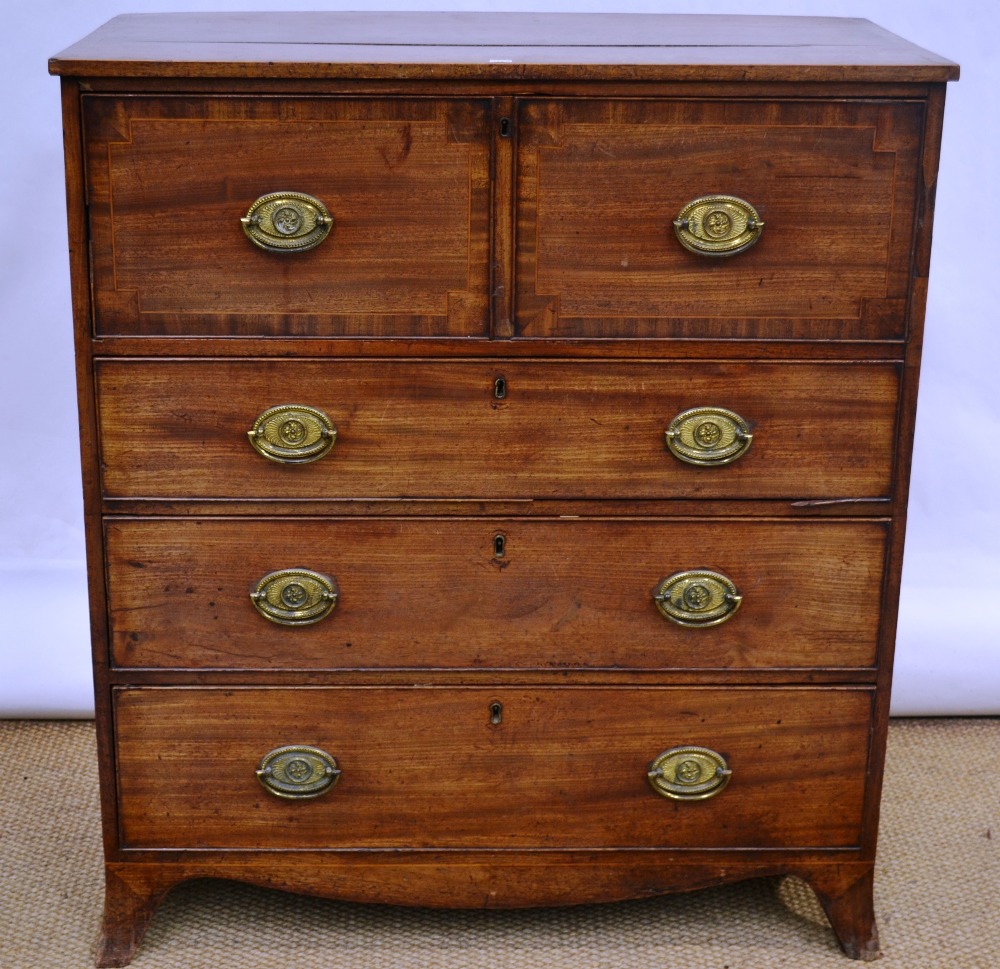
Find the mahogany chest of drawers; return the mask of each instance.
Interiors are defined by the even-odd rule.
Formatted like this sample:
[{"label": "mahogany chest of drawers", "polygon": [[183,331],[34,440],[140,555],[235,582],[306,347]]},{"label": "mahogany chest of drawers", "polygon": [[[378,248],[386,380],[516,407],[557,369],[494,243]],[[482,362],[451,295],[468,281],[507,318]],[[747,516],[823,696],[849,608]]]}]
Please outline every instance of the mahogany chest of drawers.
[{"label": "mahogany chest of drawers", "polygon": [[861,20],[502,14],[121,16],[51,62],[62,83],[106,865],[106,909],[98,965],[127,965],[162,894],[181,880],[211,875],[339,898],[437,906],[530,906],[632,898],[764,875],[795,873],[813,885],[847,954],[875,956],[872,880],[944,86],[958,68]]}]

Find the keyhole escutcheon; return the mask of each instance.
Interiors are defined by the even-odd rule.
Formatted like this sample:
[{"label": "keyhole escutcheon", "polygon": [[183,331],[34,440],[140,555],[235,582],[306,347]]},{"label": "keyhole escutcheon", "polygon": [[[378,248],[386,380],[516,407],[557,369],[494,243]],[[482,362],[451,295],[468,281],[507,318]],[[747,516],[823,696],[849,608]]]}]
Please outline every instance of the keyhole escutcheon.
[{"label": "keyhole escutcheon", "polygon": [[503,706],[501,702],[497,701],[493,701],[490,705],[490,723],[493,725],[498,725],[502,723],[503,713]]}]

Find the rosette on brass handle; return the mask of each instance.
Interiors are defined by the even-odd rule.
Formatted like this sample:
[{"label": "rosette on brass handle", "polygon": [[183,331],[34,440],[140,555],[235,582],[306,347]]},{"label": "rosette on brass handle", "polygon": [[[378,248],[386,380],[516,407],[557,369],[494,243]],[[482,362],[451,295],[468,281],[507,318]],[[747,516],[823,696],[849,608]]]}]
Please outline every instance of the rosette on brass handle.
[{"label": "rosette on brass handle", "polygon": [[268,792],[280,798],[293,799],[309,799],[317,797],[336,784],[342,773],[333,757],[318,747],[291,745],[274,749],[263,757],[255,775]]},{"label": "rosette on brass handle", "polygon": [[725,195],[711,195],[697,198],[686,204],[673,223],[678,240],[687,250],[700,255],[722,257],[733,256],[748,249],[757,242],[765,225],[751,204],[737,197]]},{"label": "rosette on brass handle", "polygon": [[252,204],[241,222],[244,232],[253,243],[264,250],[276,252],[300,252],[315,248],[328,236],[333,224],[333,219],[326,207],[320,200],[308,194],[287,191],[271,193],[260,197]]},{"label": "rosette on brass handle", "polygon": [[251,602],[259,613],[267,619],[281,625],[297,626],[310,625],[320,621],[332,612],[338,602],[338,592],[332,579],[319,573],[304,569],[287,569],[269,573],[260,580],[255,590],[250,593]]},{"label": "rosette on brass handle", "polygon": [[690,570],[670,575],[658,584],[653,597],[659,611],[666,618],[679,625],[690,627],[705,627],[718,625],[732,617],[742,604],[742,598],[733,582],[721,573],[707,570]]},{"label": "rosette on brass handle", "polygon": [[728,784],[732,773],[722,755],[708,748],[692,746],[672,748],[662,753],[650,764],[647,774],[650,784],[659,795],[675,800],[704,800],[721,792]]},{"label": "rosette on brass handle", "polygon": [[285,404],[270,408],[261,414],[248,432],[249,440],[254,449],[263,456],[278,463],[301,464],[317,460],[332,448],[336,440],[337,430],[325,413],[312,407],[294,404]]},{"label": "rosette on brass handle", "polygon": [[667,447],[673,455],[682,461],[699,466],[712,467],[732,463],[746,453],[752,442],[753,436],[747,423],[738,413],[722,408],[705,406],[686,410],[674,417],[665,433]]}]

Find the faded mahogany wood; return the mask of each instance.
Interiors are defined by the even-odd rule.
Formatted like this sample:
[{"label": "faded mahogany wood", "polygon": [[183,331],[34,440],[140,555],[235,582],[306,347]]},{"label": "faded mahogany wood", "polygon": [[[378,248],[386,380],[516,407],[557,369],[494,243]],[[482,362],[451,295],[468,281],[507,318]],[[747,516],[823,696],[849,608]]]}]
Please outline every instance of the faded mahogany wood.
[{"label": "faded mahogany wood", "polygon": [[152,686],[230,686],[237,679],[242,686],[277,687],[368,687],[411,686],[415,682],[433,681],[436,685],[456,687],[489,685],[497,681],[498,675],[524,686],[551,686],[553,681],[583,686],[747,686],[873,686],[879,679],[877,668],[809,667],[739,669],[637,669],[633,668],[559,669],[524,668],[515,670],[438,668],[432,671],[402,668],[302,669],[192,669],[127,667],[109,669],[107,679],[110,686],[130,686],[137,682]]},{"label": "faded mahogany wood", "polygon": [[[521,688],[499,684],[489,688],[250,690],[144,688],[116,692],[116,740],[123,845],[129,848],[626,848],[849,848],[856,845],[862,807],[872,693],[868,690],[647,688]],[[686,744],[711,747],[724,755],[734,774],[725,791],[708,801],[681,803],[657,795],[647,781],[648,764],[663,750]],[[335,786],[313,801],[294,803],[267,793],[253,773],[266,752],[290,744],[309,744],[332,754],[343,774]],[[503,703],[502,723],[491,724],[490,705]]]},{"label": "faded mahogany wood", "polygon": [[[222,877],[272,888],[357,901],[440,907],[488,908],[571,905],[582,896],[609,902],[705,888],[756,877],[795,874],[810,883],[832,888],[862,883],[872,865],[831,861],[837,855],[811,858],[800,853],[757,851],[750,863],[728,852],[722,862],[718,852],[688,858],[671,851],[613,851],[462,852],[460,862],[455,853],[380,851],[325,853],[296,851],[281,856],[281,866],[275,866],[273,854],[202,852],[183,854],[173,864],[136,860],[107,864],[107,878],[126,882],[128,890],[152,910],[167,891],[182,881],[195,878]],[[124,966],[131,960],[139,940],[126,925],[114,924],[102,947],[115,961],[99,961],[98,966]],[[854,928],[839,916],[832,926],[849,955]],[[441,891],[430,898],[414,898],[414,886],[441,885]],[[449,877],[459,867],[462,878]]]},{"label": "faded mahogany wood", "polygon": [[[342,336],[486,336],[488,331],[489,101],[186,98],[178,99],[85,97],[84,118],[86,127],[97,334],[153,334]],[[258,197],[286,189],[314,195],[327,206],[335,222],[329,236],[315,249],[299,253],[268,253],[255,246],[242,231],[240,219]]]},{"label": "faded mahogany wood", "polygon": [[[723,337],[820,340],[893,339],[903,336],[914,217],[915,189],[923,108],[919,102],[902,102],[890,108],[878,101],[832,102],[771,101],[739,107],[719,101],[601,101],[525,101],[519,114],[517,334],[532,337]],[[686,203],[712,193],[737,196],[755,206],[766,226],[752,249],[727,259],[690,254],[676,238],[671,224]]]},{"label": "faded mahogany wood", "polygon": [[[99,724],[110,725],[112,714],[107,665],[109,633],[103,568],[98,564],[101,557],[102,535],[99,437],[93,371],[93,352],[89,322],[92,314],[89,284],[89,249],[85,199],[82,124],[79,110],[80,88],[75,80],[66,79],[62,82],[63,130],[66,177],[69,262],[71,271],[81,463],[85,517],[84,524],[88,558],[88,585],[91,649],[94,677],[95,716]],[[103,846],[107,858],[117,849],[117,804],[113,776],[113,739],[107,727],[96,732],[101,778],[100,790]],[[113,903],[106,907],[110,913],[116,907]],[[107,891],[114,897],[115,889],[113,885]],[[123,915],[122,922],[128,922],[131,918]]]},{"label": "faded mahogany wood", "polygon": [[[111,521],[106,525],[113,661],[121,667],[358,669],[363,668],[750,669],[770,667],[867,667],[875,664],[880,602],[879,593],[888,529],[881,523],[734,521],[451,519],[358,520],[267,520]],[[269,572],[301,565],[335,578],[340,598],[334,613],[315,625],[291,629],[270,623],[253,609],[248,593]],[[736,615],[718,627],[690,630],[666,620],[656,609],[652,594],[662,578],[698,566],[727,574],[745,597]],[[494,537],[504,536],[504,556],[495,556]]]},{"label": "faded mahogany wood", "polygon": [[137,888],[127,872],[120,874],[108,866],[105,872],[105,899],[102,925],[95,956],[96,966],[101,967],[123,967],[129,965],[145,933],[159,903],[170,886],[169,879],[158,879],[156,885],[144,884]]},{"label": "faded mahogany wood", "polygon": [[816,361],[900,362],[905,356],[904,340],[823,342],[796,340],[764,340],[683,338],[639,339],[632,337],[541,339],[522,337],[510,339],[511,331],[493,340],[439,337],[392,338],[368,337],[329,338],[285,336],[262,339],[258,336],[231,336],[221,340],[209,337],[179,337],[103,336],[92,341],[95,356],[124,357],[208,357],[214,359],[256,356],[279,358],[301,356],[320,358],[386,357],[387,351],[398,357],[493,359],[497,354],[500,339],[504,357],[523,359],[559,359],[569,355],[580,359],[619,360],[690,360],[694,361],[755,360],[766,354],[768,360],[797,362]]},{"label": "faded mahogany wood", "polygon": [[[181,498],[594,498],[876,498],[889,493],[898,375],[895,365],[680,364],[489,361],[159,361],[102,360],[98,366],[105,493],[110,497]],[[253,452],[245,435],[259,414],[282,403],[303,403],[324,411],[338,429],[337,443],[327,455],[307,466],[285,467]],[[751,424],[756,437],[745,455],[729,466],[709,470],[683,463],[667,452],[664,434],[674,416],[695,406],[719,406],[735,411]],[[506,397],[496,400],[493,386],[498,375],[506,379]]]},{"label": "faded mahogany wood", "polygon": [[[536,518],[573,518],[608,515],[609,508],[603,499],[569,500],[514,499],[491,501],[480,499],[250,499],[190,499],[109,498],[104,501],[104,512],[110,516],[177,516],[181,518],[236,515],[242,517],[367,517],[384,518],[408,516],[427,517],[482,515]],[[672,518],[763,518],[796,519],[862,517],[868,516],[887,521],[893,504],[889,498],[791,500],[787,499],[751,500],[738,504],[722,499],[653,499],[618,500],[614,507],[615,517]]]},{"label": "faded mahogany wood", "polygon": [[407,13],[330,13],[159,14],[120,16],[50,61],[52,73],[97,76],[170,76],[354,78],[361,77],[516,79],[563,78],[578,80],[618,79],[728,81],[944,81],[958,77],[958,65],[907,42],[865,20],[795,17],[623,15],[619,14]]},{"label": "faded mahogany wood", "polygon": [[853,868],[832,867],[827,869],[816,869],[805,878],[815,890],[843,950],[852,959],[870,961],[880,958],[879,939],[873,908],[873,866],[859,871]]},{"label": "faded mahogany wood", "polygon": [[898,510],[893,519],[889,562],[884,579],[883,657],[879,667],[879,683],[874,724],[874,741],[872,749],[870,795],[866,808],[866,854],[874,856],[876,844],[889,719],[892,676],[894,657],[893,642],[897,622],[911,467],[924,322],[936,186],[942,131],[945,91],[943,86],[931,93],[928,105],[928,121],[923,148],[918,237],[916,241],[914,276],[909,308],[912,336],[907,345],[900,406],[900,418],[897,436],[897,469],[894,482],[894,503]]},{"label": "faded mahogany wood", "polygon": [[[161,895],[186,877],[223,877],[339,898],[443,906],[518,906],[632,898],[763,875],[795,873],[813,885],[848,956],[876,955],[872,883],[944,87],[958,67],[862,21],[806,18],[313,13],[140,15],[118,18],[50,63],[62,84],[107,883],[100,965],[127,965]],[[254,197],[279,187],[331,198],[336,229],[317,251],[284,259],[253,250],[237,223]],[[670,226],[678,205],[707,192],[733,192],[760,207],[767,226],[760,244],[732,260],[704,261],[677,249]],[[716,630],[675,629],[651,608],[652,586],[670,570],[711,566],[733,574],[746,598],[739,614]],[[726,469],[683,467],[666,452],[662,433],[675,412],[707,402],[739,411],[754,425],[752,450]],[[281,468],[251,451],[245,433],[260,411],[282,401],[325,408],[341,433],[333,452],[314,466]],[[343,595],[333,616],[313,629],[279,629],[256,615],[247,595],[263,572],[293,564],[335,574]],[[262,753],[284,742],[330,743],[346,771],[342,783],[313,804],[276,803],[252,775]],[[649,758],[696,737],[733,758],[734,782],[718,798],[696,804],[665,802],[644,779]],[[503,700],[503,724],[488,724],[488,703]],[[503,562],[492,554],[497,531],[508,540]]]}]

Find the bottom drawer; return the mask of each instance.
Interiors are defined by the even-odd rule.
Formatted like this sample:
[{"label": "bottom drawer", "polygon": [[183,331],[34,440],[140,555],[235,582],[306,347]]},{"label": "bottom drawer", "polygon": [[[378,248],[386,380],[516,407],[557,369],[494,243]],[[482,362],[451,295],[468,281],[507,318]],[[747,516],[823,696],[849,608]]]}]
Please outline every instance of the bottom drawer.
[{"label": "bottom drawer", "polygon": [[[115,718],[121,840],[125,848],[465,848],[482,847],[847,848],[859,843],[873,693],[861,688],[520,687],[472,688],[421,687],[213,688],[154,687],[116,689]],[[651,763],[665,750],[685,746],[708,748],[724,758],[729,783],[706,799],[674,800],[655,791],[649,776]],[[331,754],[340,773],[335,783],[316,797],[288,799],[267,791],[257,774],[265,754],[288,745],[307,745]],[[308,756],[271,762],[289,789],[296,789],[296,773],[318,763]],[[704,769],[706,755],[688,757]]]}]

